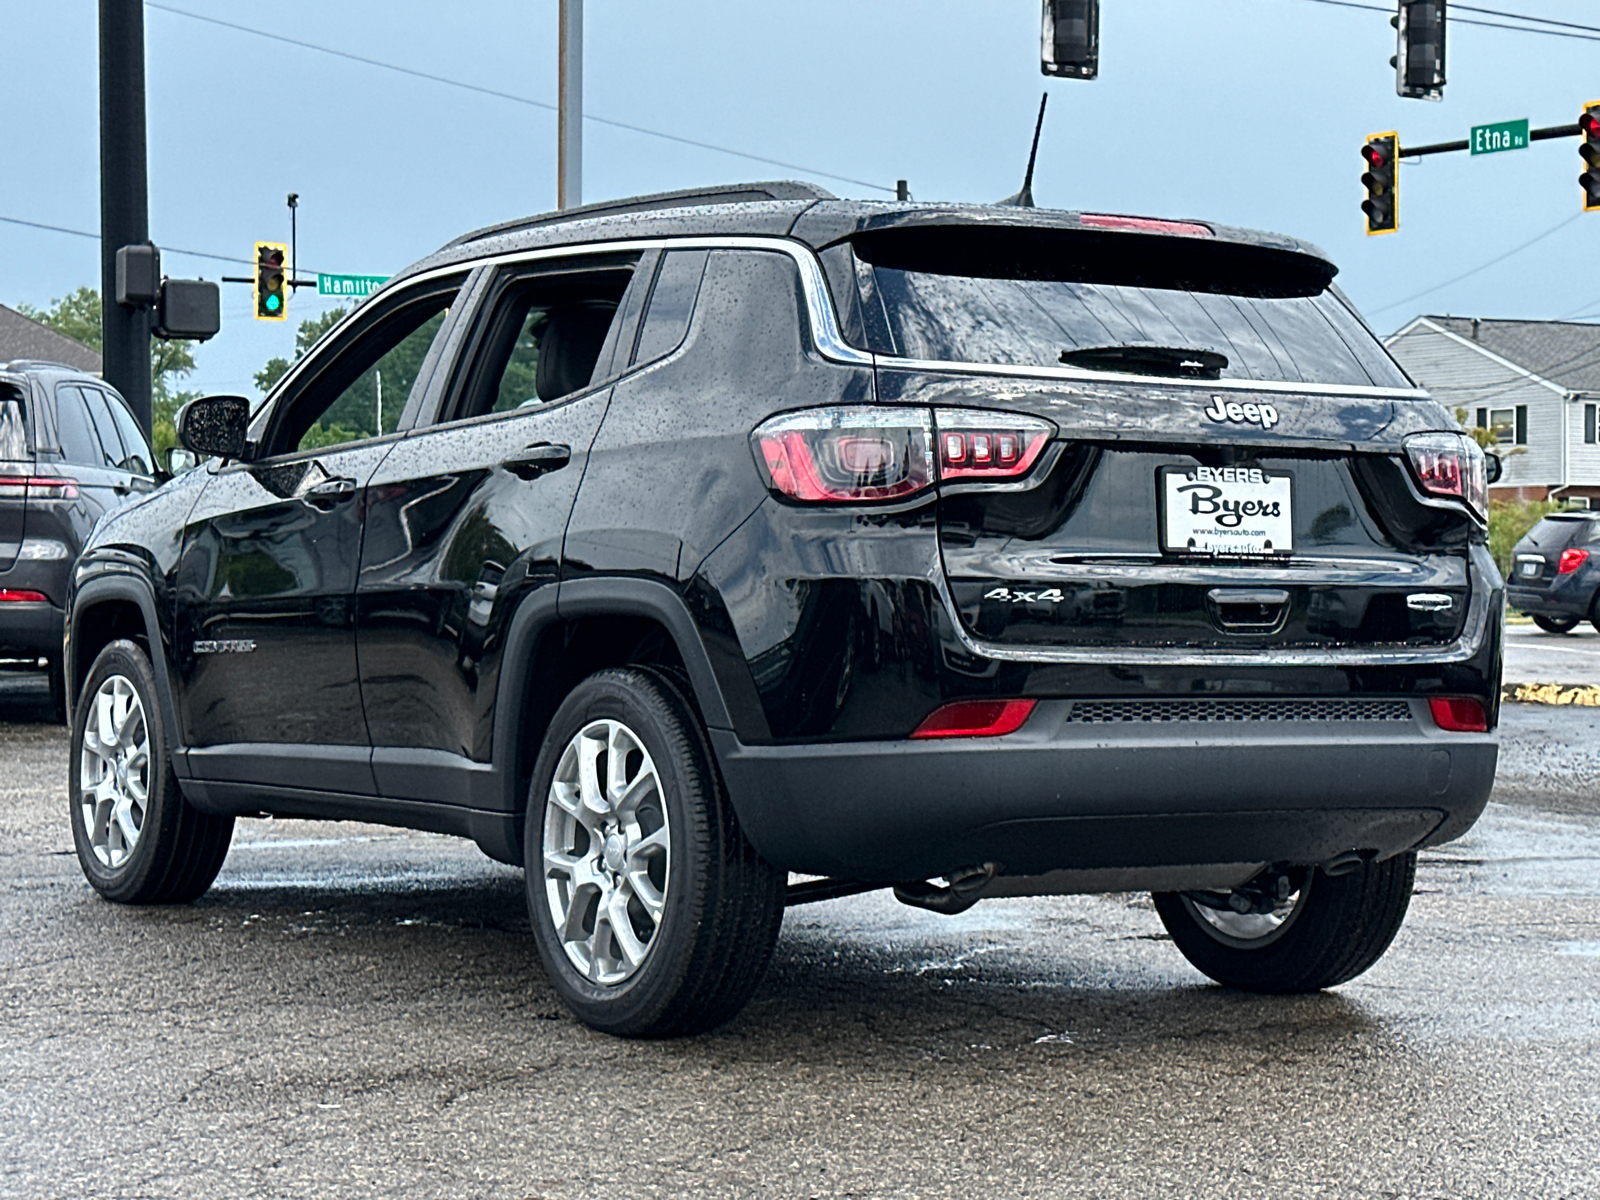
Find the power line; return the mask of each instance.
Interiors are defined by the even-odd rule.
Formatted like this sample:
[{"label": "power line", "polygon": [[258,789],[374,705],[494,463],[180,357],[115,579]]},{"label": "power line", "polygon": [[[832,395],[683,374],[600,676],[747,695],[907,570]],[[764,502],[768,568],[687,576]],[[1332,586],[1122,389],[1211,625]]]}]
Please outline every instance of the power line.
[{"label": "power line", "polygon": [[[146,7],[344,59],[492,97],[546,110],[557,111],[558,105],[460,80],[230,22],[213,17],[146,0]],[[811,175],[815,175],[893,194],[895,188],[741,150],[595,115],[585,112],[584,120],[683,144],[727,154]]]},{"label": "power line", "polygon": [[[66,234],[98,241],[102,238],[99,233],[1,215],[0,222]],[[162,244],[159,248],[162,254],[175,254],[235,264],[254,265],[253,259],[222,255],[173,247]],[[318,273],[296,264],[296,271],[311,274]]]},{"label": "power line", "polygon": [[1468,278],[1517,254],[1571,224],[1585,214],[1580,210],[1561,222],[1540,233],[1518,246],[1478,265],[1461,274],[1385,305],[1368,311],[1368,315],[1372,316],[1406,304]]},{"label": "power line", "polygon": [[[1448,18],[1450,23],[1577,40],[1600,41],[1600,27],[1579,25],[1521,14],[1505,13],[1453,4],[1452,9],[1462,9],[1546,24],[1568,26],[1574,30],[1589,30],[1593,33],[1571,32],[1562,28],[1533,28],[1454,16]],[[1358,2],[1354,0],[1305,0],[1307,2],[1394,15],[1394,8]]]}]

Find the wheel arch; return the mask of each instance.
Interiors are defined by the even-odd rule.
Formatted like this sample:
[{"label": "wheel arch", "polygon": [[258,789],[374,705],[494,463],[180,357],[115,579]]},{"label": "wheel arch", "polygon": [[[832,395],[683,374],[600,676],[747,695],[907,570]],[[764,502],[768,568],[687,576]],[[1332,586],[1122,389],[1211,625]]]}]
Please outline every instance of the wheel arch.
[{"label": "wheel arch", "polygon": [[681,672],[708,727],[731,730],[731,719],[710,659],[685,601],[669,586],[652,580],[607,578],[565,581],[559,585],[559,596],[536,593],[522,602],[507,628],[493,727],[493,761],[506,789],[504,811],[520,816],[525,807],[527,788],[548,722],[572,687],[595,670],[624,665],[652,665]]},{"label": "wheel arch", "polygon": [[68,722],[74,719],[77,698],[93,661],[109,643],[123,637],[140,643],[147,652],[156,682],[168,749],[176,749],[178,725],[165,645],[161,636],[154,596],[147,583],[127,575],[93,577],[74,591],[65,646]]}]

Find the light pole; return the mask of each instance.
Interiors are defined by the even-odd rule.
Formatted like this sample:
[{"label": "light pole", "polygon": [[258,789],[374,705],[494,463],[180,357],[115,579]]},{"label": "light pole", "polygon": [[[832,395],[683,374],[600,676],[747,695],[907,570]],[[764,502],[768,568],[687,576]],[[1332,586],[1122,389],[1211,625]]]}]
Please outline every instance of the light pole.
[{"label": "light pole", "polygon": [[582,140],[582,120],[583,0],[559,0],[559,97],[557,207],[562,210],[581,204]]}]

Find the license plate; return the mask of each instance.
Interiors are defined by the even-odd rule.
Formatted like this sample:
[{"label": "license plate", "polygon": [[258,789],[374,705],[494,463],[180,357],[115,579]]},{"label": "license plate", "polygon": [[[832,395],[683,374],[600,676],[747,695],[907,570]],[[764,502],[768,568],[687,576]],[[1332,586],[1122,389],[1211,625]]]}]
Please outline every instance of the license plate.
[{"label": "license plate", "polygon": [[1522,560],[1517,567],[1520,575],[1526,577],[1536,577],[1541,573],[1542,567],[1542,560]]},{"label": "license plate", "polygon": [[1164,467],[1160,472],[1162,548],[1167,551],[1234,556],[1277,556],[1292,553],[1292,476],[1285,472],[1271,472],[1256,468]]}]

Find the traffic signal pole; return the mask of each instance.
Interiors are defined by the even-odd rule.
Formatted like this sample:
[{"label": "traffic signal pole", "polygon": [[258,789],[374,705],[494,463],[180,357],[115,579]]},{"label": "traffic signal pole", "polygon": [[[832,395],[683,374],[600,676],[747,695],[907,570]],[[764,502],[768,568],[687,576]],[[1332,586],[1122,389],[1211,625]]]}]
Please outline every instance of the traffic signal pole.
[{"label": "traffic signal pole", "polygon": [[147,438],[151,435],[151,401],[150,314],[146,307],[116,304],[116,258],[118,249],[148,243],[148,215],[143,16],[142,0],[99,0],[99,64],[100,106],[102,377],[122,394]]},{"label": "traffic signal pole", "polygon": [[558,166],[557,183],[557,208],[566,209],[581,204],[582,142],[582,87],[583,0],[559,0]]}]

